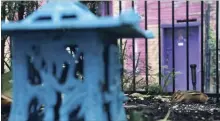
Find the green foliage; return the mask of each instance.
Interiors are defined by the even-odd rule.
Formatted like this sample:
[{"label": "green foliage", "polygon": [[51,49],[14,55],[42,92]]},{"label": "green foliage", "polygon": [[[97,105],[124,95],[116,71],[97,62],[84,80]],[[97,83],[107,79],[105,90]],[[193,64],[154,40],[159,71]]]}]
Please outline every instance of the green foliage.
[{"label": "green foliage", "polygon": [[[139,111],[133,110],[135,111],[131,111],[131,113],[129,113],[127,117],[128,117],[128,121],[151,121],[154,119],[152,117],[144,114],[144,111]],[[166,115],[163,119],[157,120],[158,121],[170,121],[172,120],[168,120],[169,116],[170,116],[171,110],[168,110],[167,114]]]},{"label": "green foliage", "polygon": [[[152,121],[153,119],[153,117],[151,116],[149,116],[145,114],[144,113],[143,109],[142,111],[138,111],[134,110],[135,111],[131,111],[130,114],[129,112],[127,116],[128,120],[129,121]],[[147,110],[146,108],[145,110]]]},{"label": "green foliage", "polygon": [[132,111],[130,115],[130,119],[127,121],[144,121],[142,117],[143,117],[143,113],[138,111]]},{"label": "green foliage", "polygon": [[[181,74],[181,72],[177,71],[176,72],[167,70],[167,71],[164,72],[164,75],[163,73],[159,74],[160,73],[154,74],[158,77],[161,77],[161,80],[164,82],[163,85],[160,85],[155,83],[149,86],[148,89],[148,94],[158,95],[159,94],[165,93],[166,91],[167,86],[172,82],[172,78],[179,74]],[[168,66],[162,66],[163,70],[169,69],[168,68]]]},{"label": "green foliage", "polygon": [[[210,28],[209,31],[209,35],[208,33],[209,38],[208,42],[208,46],[210,50],[209,57],[210,55],[210,67],[209,69],[211,70],[205,69],[206,72],[210,72],[210,76],[213,80],[216,80],[216,76],[217,72],[216,70],[216,66],[218,63],[216,60],[216,36],[214,31],[213,28]],[[212,85],[216,85],[216,81],[214,81],[214,84]],[[206,62],[205,61],[204,66],[205,68],[206,66],[205,67]],[[205,57],[207,58],[207,54]],[[220,46],[220,43],[218,43],[219,44]]]},{"label": "green foliage", "polygon": [[163,92],[160,85],[155,83],[156,84],[149,85],[148,88],[148,94],[151,95],[158,95],[163,93]]},{"label": "green foliage", "polygon": [[2,85],[2,90],[1,88],[2,93],[10,97],[11,97],[12,85],[12,81],[11,83],[12,77],[12,72],[10,71],[2,75],[2,81],[1,79]]},{"label": "green foliage", "polygon": [[209,43],[209,47],[211,51],[211,56],[210,54],[211,58],[211,64],[210,73],[211,75],[209,76],[214,77],[216,76],[216,63],[217,65],[216,58],[216,36],[213,29],[210,28],[209,33],[209,41],[208,39]]}]

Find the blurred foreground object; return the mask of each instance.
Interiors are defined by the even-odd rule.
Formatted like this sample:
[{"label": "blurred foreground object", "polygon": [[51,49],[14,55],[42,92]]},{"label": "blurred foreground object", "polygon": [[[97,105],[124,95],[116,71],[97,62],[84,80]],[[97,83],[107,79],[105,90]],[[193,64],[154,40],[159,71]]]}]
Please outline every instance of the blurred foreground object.
[{"label": "blurred foreground object", "polygon": [[117,38],[152,38],[153,34],[149,31],[145,31],[138,27],[139,21],[139,16],[133,11],[129,11],[121,14],[118,18],[108,17],[97,17],[93,14],[83,5],[79,2],[65,1],[59,2],[53,1],[48,3],[20,22],[11,22],[2,24],[2,33],[10,36],[12,41],[13,65],[13,101],[9,121],[37,121],[41,120],[50,121],[55,121],[59,119],[61,121],[78,120],[91,121],[127,121],[123,105],[124,95],[121,91],[121,87],[120,72],[121,68],[119,58],[119,50],[117,44]]}]

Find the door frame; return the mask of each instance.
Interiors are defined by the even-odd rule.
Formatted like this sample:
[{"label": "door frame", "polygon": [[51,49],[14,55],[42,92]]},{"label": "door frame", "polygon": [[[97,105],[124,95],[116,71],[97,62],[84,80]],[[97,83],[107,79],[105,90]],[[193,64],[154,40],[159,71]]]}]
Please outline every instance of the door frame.
[{"label": "door frame", "polygon": [[[203,67],[201,63],[201,23],[199,22],[189,22],[189,30],[191,26],[192,27],[198,27],[198,37],[199,41],[198,39],[199,43],[198,41],[199,45],[199,58],[200,56],[199,62],[199,66],[197,66],[197,71],[198,75],[199,75],[201,76],[196,78],[201,80],[199,80],[201,84],[201,81],[202,83],[201,72],[201,68]],[[161,32],[161,36],[160,34],[161,40],[161,45],[160,43],[161,49],[161,54],[160,56],[162,57],[160,61],[161,66],[163,66],[164,58],[165,51],[164,53],[163,49],[164,51],[164,47],[165,43],[164,45],[165,38],[164,40],[165,36],[164,31],[166,29],[172,29],[172,24],[161,24],[160,30]],[[185,27],[186,29],[186,22],[182,23],[176,23],[174,24],[174,28],[180,28]],[[164,71],[163,67],[162,69],[161,67],[161,73],[165,72]],[[196,90],[198,90],[202,88],[202,86],[201,85],[199,86],[200,88]],[[190,69],[189,71],[189,75],[191,73]],[[189,82],[191,79],[191,77],[189,77]],[[190,81],[189,84],[191,83]],[[161,81],[162,83],[162,80]],[[189,86],[190,88],[190,85]]]}]

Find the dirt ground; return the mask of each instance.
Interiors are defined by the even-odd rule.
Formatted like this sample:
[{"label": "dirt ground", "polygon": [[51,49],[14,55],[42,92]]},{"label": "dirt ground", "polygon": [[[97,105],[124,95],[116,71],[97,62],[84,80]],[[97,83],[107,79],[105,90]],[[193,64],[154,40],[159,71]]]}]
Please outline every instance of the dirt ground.
[{"label": "dirt ground", "polygon": [[[136,111],[141,112],[143,120],[146,121],[156,121],[160,119],[163,119],[167,113],[169,108],[171,109],[171,112],[168,119],[172,121],[220,121],[220,103],[216,103],[211,99],[206,103],[205,104],[197,103],[180,103],[171,105],[170,101],[170,97],[155,96],[141,97],[135,97],[127,95],[129,96],[128,100],[125,104],[125,106],[127,114],[131,114],[132,111]],[[129,120],[129,115],[128,118]]]},{"label": "dirt ground", "polygon": [[[173,105],[171,105],[169,100],[170,98],[171,97],[155,96],[137,97],[129,95],[127,95],[128,99],[125,103],[124,106],[126,110],[128,121],[130,121],[130,114],[134,111],[140,112],[141,116],[144,120],[142,121],[156,121],[160,119],[163,119],[167,113],[169,108],[171,109],[171,113],[169,117],[169,120],[174,121],[220,121],[220,103],[214,103],[214,101],[210,100],[207,103],[203,104],[195,103],[187,104],[181,103]],[[3,121],[8,121],[9,114],[10,110],[10,106],[3,106],[2,104],[2,108],[1,119]]]}]

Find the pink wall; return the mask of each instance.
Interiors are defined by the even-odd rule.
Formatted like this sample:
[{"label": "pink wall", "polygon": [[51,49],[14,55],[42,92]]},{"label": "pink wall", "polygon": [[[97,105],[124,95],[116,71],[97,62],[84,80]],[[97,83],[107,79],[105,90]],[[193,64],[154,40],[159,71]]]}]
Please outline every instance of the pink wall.
[{"label": "pink wall", "polygon": [[[149,28],[152,28],[149,26],[156,25],[157,27],[158,23],[158,1],[150,1],[148,0],[147,8],[148,20],[147,19]],[[161,24],[171,24],[172,18],[172,2],[170,1],[164,1],[166,2],[161,2]],[[186,19],[186,3],[184,2],[175,2],[175,23],[177,19],[178,20],[181,20]],[[143,18],[140,23],[141,28],[145,29],[145,0],[139,0],[135,2],[136,10]],[[190,14],[189,15],[189,19],[198,19],[196,20],[200,21],[200,3],[190,3],[189,6],[189,10]],[[142,62],[145,62],[145,41],[142,39],[135,39],[138,40],[136,44],[138,45],[138,51],[141,52],[141,56],[140,58]],[[132,62],[128,61],[126,67],[128,68],[132,67]],[[125,3],[127,8],[129,8],[131,6],[130,1],[128,1]],[[142,68],[145,68],[145,64],[143,64],[139,66]],[[132,44],[132,42],[130,40],[128,44],[130,47]],[[129,48],[127,48],[129,53],[133,51]],[[153,32],[156,33],[158,32]]]},{"label": "pink wall", "polygon": [[[147,9],[148,19],[147,17],[148,25],[148,29],[152,31],[155,35],[154,39],[148,41],[148,64],[152,66],[153,72],[151,73],[157,73],[158,71],[158,19],[158,1],[152,0],[147,0]],[[172,20],[172,4],[171,0],[166,0],[168,1],[161,1],[161,24],[171,24]],[[136,56],[138,52],[141,52],[140,59],[139,69],[142,70],[142,74],[145,79],[145,40],[143,39],[135,39],[137,51]],[[178,20],[186,19],[186,3],[181,1],[175,1],[175,24],[177,19]],[[141,28],[145,29],[145,0],[135,0],[134,3],[135,10],[137,11],[142,18],[140,24]],[[200,2],[189,2],[189,19],[197,19],[198,23],[200,20],[200,5],[201,7]],[[132,39],[128,39],[126,51],[127,49],[127,55],[131,58],[124,62],[125,64],[125,68],[131,71],[132,69]],[[113,16],[117,16],[119,13],[119,1],[112,0],[112,3],[110,4],[111,8],[110,12]],[[122,1],[122,10],[125,10],[131,8],[132,4],[131,5],[132,2],[128,0],[124,1]],[[46,3],[46,0],[43,0],[39,1],[40,6],[41,6]],[[104,4],[102,4],[100,8],[103,9],[101,10],[106,9]],[[213,3],[212,5],[213,9],[215,7],[215,3]],[[215,15],[215,12],[211,12],[212,16]]]},{"label": "pink wall", "polygon": [[[153,70],[155,70],[155,71],[151,73],[157,73],[158,71],[158,56],[159,58],[158,51],[158,1],[152,0],[147,0],[147,10],[148,18],[147,17],[148,24],[148,29],[152,31],[155,35],[154,39],[148,41],[148,55],[149,65],[151,65]],[[161,20],[161,24],[172,24],[172,2],[169,0],[165,1],[161,1]],[[186,2],[182,1],[175,1],[174,6],[175,6],[174,10],[175,14],[175,24],[177,20],[182,20],[186,19]],[[201,3],[200,1],[198,2],[189,2],[189,19],[197,19],[197,22],[200,22],[201,16]],[[136,10],[142,18],[141,22],[140,23],[141,28],[145,29],[145,0],[137,0],[135,1],[134,1]],[[137,51],[142,53],[140,58],[142,62],[145,62],[145,40],[143,39],[135,39],[138,46],[137,47]],[[113,1],[113,14],[119,15],[118,14],[119,8],[119,2],[117,1]],[[131,1],[122,1],[122,9],[126,9],[131,8]],[[130,59],[126,61],[125,62],[125,68],[129,70],[132,70],[132,60]],[[128,47],[127,50],[127,54],[131,56],[132,56],[132,47]],[[131,39],[127,39],[128,41],[127,46],[132,46],[132,42]],[[145,70],[145,65],[144,63],[139,65],[139,67],[143,70]],[[212,9],[214,12],[215,4],[215,0],[212,4]],[[206,4],[204,4],[204,13],[206,9]],[[145,77],[145,71],[142,72],[143,77]],[[215,13],[211,12],[212,16],[216,14]]]}]

